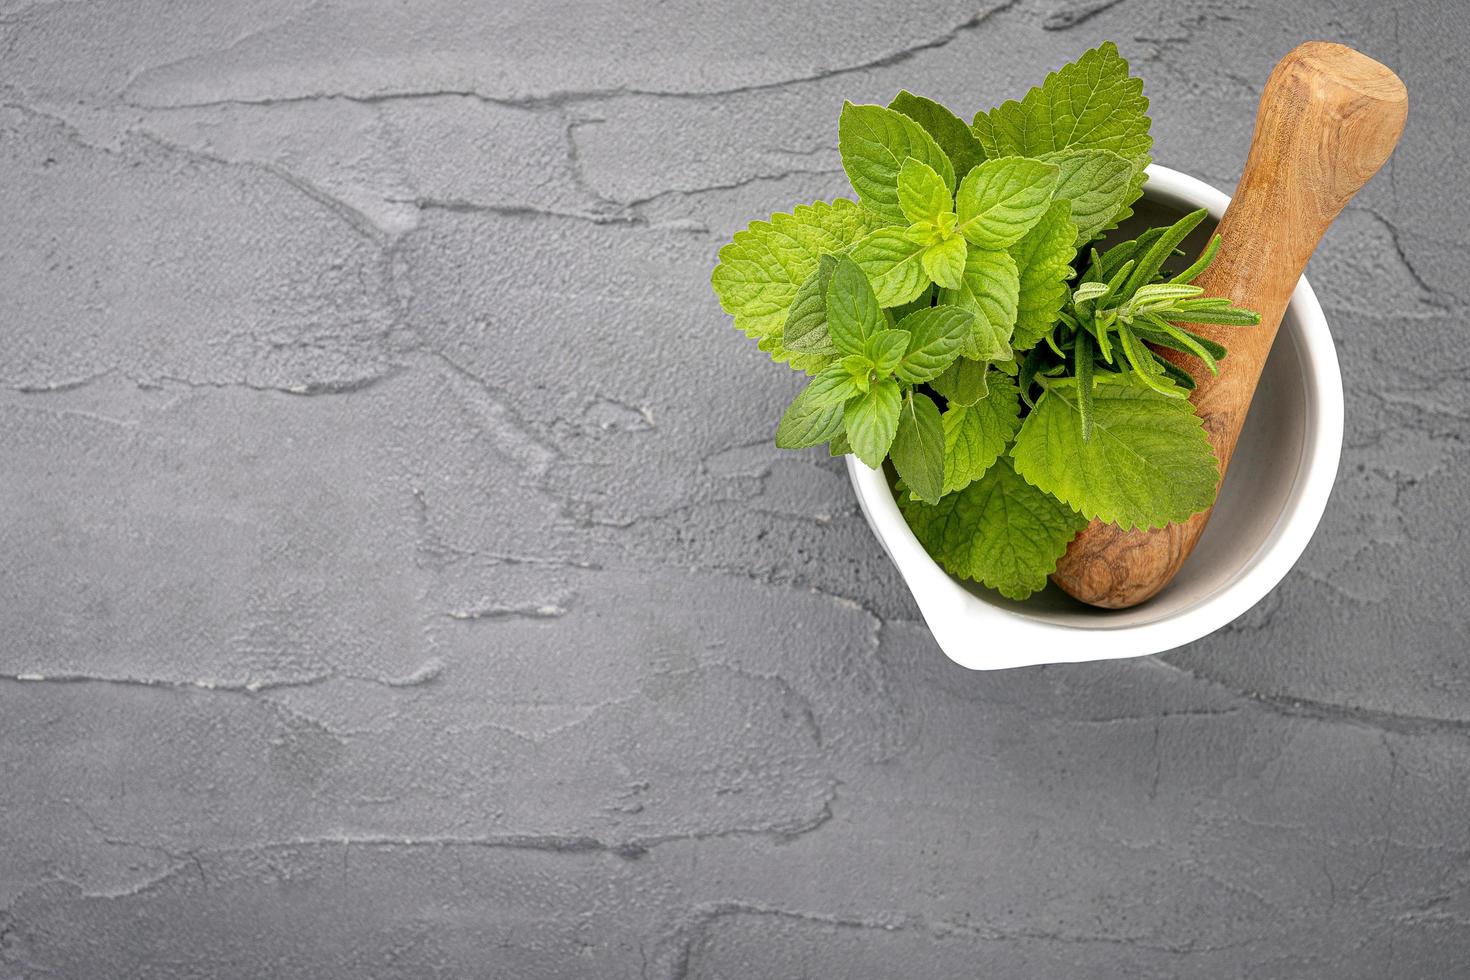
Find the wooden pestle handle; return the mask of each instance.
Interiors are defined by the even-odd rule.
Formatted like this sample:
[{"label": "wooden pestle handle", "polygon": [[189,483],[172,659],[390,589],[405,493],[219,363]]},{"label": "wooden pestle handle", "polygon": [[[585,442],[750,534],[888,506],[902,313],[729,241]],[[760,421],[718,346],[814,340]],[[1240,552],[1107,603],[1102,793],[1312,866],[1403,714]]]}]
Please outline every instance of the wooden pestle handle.
[{"label": "wooden pestle handle", "polygon": [[[1213,444],[1223,479],[1287,303],[1322,234],[1350,199],[1389,158],[1405,125],[1408,95],[1402,82],[1391,70],[1345,45],[1310,41],[1295,48],[1279,62],[1263,88],[1247,162],[1233,198],[1219,226],[1220,254],[1197,282],[1207,296],[1225,297],[1260,314],[1260,325],[1246,328],[1189,327],[1229,348],[1216,378],[1185,354],[1163,350],[1162,355],[1190,370],[1199,384],[1190,396]],[[1128,531],[1094,520],[1070,545],[1052,578],[1062,589],[1087,604],[1124,609],[1147,600],[1167,585],[1194,548],[1211,514],[1207,509],[1184,522],[1149,531]]]}]

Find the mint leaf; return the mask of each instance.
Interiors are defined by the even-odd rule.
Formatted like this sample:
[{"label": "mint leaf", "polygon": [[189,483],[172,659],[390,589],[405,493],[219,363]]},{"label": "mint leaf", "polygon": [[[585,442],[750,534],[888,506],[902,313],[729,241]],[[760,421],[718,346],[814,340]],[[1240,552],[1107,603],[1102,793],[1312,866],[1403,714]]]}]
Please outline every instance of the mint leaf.
[{"label": "mint leaf", "polygon": [[852,378],[861,393],[868,390],[873,365],[865,353],[844,356],[838,361],[838,365]]},{"label": "mint leaf", "polygon": [[827,292],[826,301],[828,332],[837,350],[847,354],[865,354],[868,337],[887,327],[882,311],[867,276],[851,258],[844,257],[837,262]]},{"label": "mint leaf", "polygon": [[899,364],[910,343],[910,335],[908,331],[900,329],[884,329],[869,338],[865,353],[874,371],[881,375],[891,374]]},{"label": "mint leaf", "polygon": [[925,382],[936,377],[953,361],[972,331],[973,314],[956,306],[940,305],[915,311],[898,322],[898,330],[907,332],[910,337],[907,349],[893,371],[899,380],[912,384]]},{"label": "mint leaf", "polygon": [[842,424],[852,451],[871,468],[878,468],[887,454],[894,438],[898,424],[901,397],[899,385],[894,381],[886,378],[873,383],[866,394],[847,403],[842,414]]},{"label": "mint leaf", "polygon": [[987,370],[989,366],[984,362],[961,357],[953,362],[949,368],[930,382],[931,387],[944,398],[949,405],[969,406],[984,398],[988,390]]},{"label": "mint leaf", "polygon": [[919,123],[933,138],[952,163],[956,178],[960,179],[986,158],[984,152],[970,127],[951,111],[938,103],[902,90],[890,104],[890,108],[900,112]]},{"label": "mint leaf", "polygon": [[[848,364],[839,362],[824,369],[812,378],[802,395],[812,408],[824,408],[834,404],[841,405],[851,398],[861,394],[864,390],[851,370]],[[866,365],[862,376],[866,379]]]},{"label": "mint leaf", "polygon": [[1114,225],[1136,195],[1132,191],[1134,167],[1128,160],[1110,150],[1088,149],[1049,154],[1044,158],[1060,167],[1060,176],[1053,195],[1054,200],[1070,202],[1070,219],[1077,229],[1075,244],[1081,246]]},{"label": "mint leaf", "polygon": [[931,503],[937,503],[941,495],[945,472],[945,436],[937,406],[925,395],[910,391],[904,399],[890,455],[898,475],[914,495]]},{"label": "mint leaf", "polygon": [[720,261],[711,276],[711,283],[723,309],[734,317],[735,327],[759,342],[777,362],[789,362],[799,370],[813,371],[826,364],[826,356],[791,351],[782,345],[784,325],[798,290],[817,267],[822,254],[842,252],[870,231],[862,209],[856,202],[840,199],[829,204],[821,202],[772,215],[769,221],[755,221],[738,233],[719,252]]},{"label": "mint leaf", "polygon": [[952,402],[942,417],[945,446],[943,493],[947,494],[963,488],[981,477],[1004,452],[1021,424],[1019,394],[1016,384],[1003,374],[993,371],[984,396],[969,406]]},{"label": "mint leaf", "polygon": [[1079,60],[1048,75],[1042,86],[1030,90],[1020,102],[1011,101],[975,117],[973,130],[988,157],[1015,155],[1038,157],[1045,154],[1074,149],[1103,149],[1119,154],[1141,171],[1148,164],[1152,140],[1149,134],[1148,100],[1142,95],[1142,81],[1129,75],[1127,62],[1120,57],[1115,43],[1108,42],[1083,54]]},{"label": "mint leaf", "polygon": [[777,447],[787,449],[798,449],[817,445],[828,441],[843,431],[844,407],[842,401],[824,402],[824,392],[813,382],[800,392],[783,415],[778,425],[775,439]]},{"label": "mint leaf", "polygon": [[962,279],[965,261],[968,250],[965,239],[956,235],[947,239],[927,246],[921,255],[921,263],[927,277],[943,288],[958,288]]},{"label": "mint leaf", "polygon": [[912,301],[928,287],[929,279],[922,263],[922,256],[925,246],[914,241],[901,228],[884,228],[873,232],[853,245],[849,253],[852,260],[859,266],[870,282],[880,304],[884,307],[896,306]]},{"label": "mint leaf", "polygon": [[782,332],[784,345],[787,349],[804,354],[818,354],[828,357],[836,356],[838,352],[827,331],[826,295],[838,261],[833,255],[820,255],[817,266],[798,289],[790,307]]},{"label": "mint leaf", "polygon": [[941,290],[940,301],[971,311],[975,316],[971,337],[961,351],[964,356],[977,360],[1011,360],[1010,338],[1016,320],[1019,285],[1019,276],[1015,262],[1007,252],[997,250],[969,249],[959,288]]},{"label": "mint leaf", "polygon": [[1094,378],[1090,438],[1083,439],[1080,401],[1075,379],[1051,380],[1022,427],[1012,452],[1017,471],[1033,484],[1071,505],[1085,516],[1116,524],[1125,529],[1158,527],[1183,520],[1212,504],[1219,478],[1217,463],[1201,421],[1187,400],[1158,393],[1128,374],[1101,374]]},{"label": "mint leaf", "polygon": [[1074,242],[1078,237],[1070,220],[1068,201],[1057,201],[1052,204],[1043,218],[1019,241],[1009,251],[1019,270],[1019,285],[1016,322],[1011,342],[1017,350],[1026,350],[1036,345],[1051,331],[1068,299],[1067,281],[1073,273],[1069,264],[1075,256]]},{"label": "mint leaf", "polygon": [[980,248],[1005,249],[1019,240],[1045,213],[1060,172],[1055,164],[1019,157],[1006,157],[986,161],[971,171],[960,184],[957,196],[958,230],[969,241]]},{"label": "mint leaf", "polygon": [[929,165],[913,158],[908,158],[900,169],[897,188],[900,207],[906,220],[911,223],[923,221],[938,222],[941,215],[954,211],[953,194],[938,173]]},{"label": "mint leaf", "polygon": [[949,191],[955,187],[953,167],[932,137],[917,123],[903,114],[881,106],[844,103],[839,120],[839,150],[844,168],[862,203],[879,218],[891,224],[908,224],[900,204],[898,192],[898,175],[905,161],[911,157],[935,169]]},{"label": "mint leaf", "polygon": [[1008,459],[1002,456],[977,480],[960,491],[943,496],[935,506],[905,496],[900,501],[902,512],[921,544],[952,575],[978,581],[1012,599],[1023,599],[1043,587],[1069,542],[1087,522],[1063,504],[1017,476]]}]

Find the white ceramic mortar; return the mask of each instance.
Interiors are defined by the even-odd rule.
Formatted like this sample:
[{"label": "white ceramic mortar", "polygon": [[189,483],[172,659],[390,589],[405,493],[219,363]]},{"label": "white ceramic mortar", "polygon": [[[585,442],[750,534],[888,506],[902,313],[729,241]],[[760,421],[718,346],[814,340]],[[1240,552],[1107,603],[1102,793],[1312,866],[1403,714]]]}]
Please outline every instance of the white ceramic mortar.
[{"label": "white ceramic mortar", "polygon": [[[1229,623],[1264,597],[1288,572],[1307,545],[1322,515],[1337,472],[1343,432],[1343,395],[1338,362],[1326,319],[1305,277],[1297,285],[1269,357],[1212,518],[1195,551],[1169,586],[1150,601],[1128,610],[1104,610],[1082,605],[1053,587],[1017,603],[980,586],[952,578],[929,557],[902,519],[886,475],[848,455],[848,471],[867,522],[904,578],[938,644],[957,664],[976,669],[996,669],[1038,664],[1107,659],[1154,654],[1192,642]],[[1216,222],[1222,216],[1230,197],[1193,177],[1157,165],[1149,167],[1144,199],[1181,212],[1206,207]]]}]

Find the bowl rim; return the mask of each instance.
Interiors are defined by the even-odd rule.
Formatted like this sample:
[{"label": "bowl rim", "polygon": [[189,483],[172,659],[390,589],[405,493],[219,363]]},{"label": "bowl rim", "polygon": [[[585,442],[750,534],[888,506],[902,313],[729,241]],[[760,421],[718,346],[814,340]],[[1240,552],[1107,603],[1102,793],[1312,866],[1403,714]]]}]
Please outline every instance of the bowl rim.
[{"label": "bowl rim", "polygon": [[[1300,460],[1286,504],[1262,544],[1226,582],[1174,614],[1147,623],[1079,627],[1052,622],[990,604],[971,593],[930,558],[902,518],[885,475],[848,454],[847,469],[861,509],[876,537],[900,572],[935,639],[949,658],[970,669],[998,669],[1039,664],[1103,660],[1159,653],[1202,638],[1237,618],[1267,595],[1299,559],[1317,528],[1336,478],[1343,439],[1344,409],[1340,367],[1326,318],[1305,276],[1299,279],[1288,306],[1298,325],[1292,335],[1301,362],[1307,414]],[[1206,208],[1215,220],[1222,218],[1230,196],[1194,177],[1156,164],[1148,166],[1145,194],[1169,205]]]}]

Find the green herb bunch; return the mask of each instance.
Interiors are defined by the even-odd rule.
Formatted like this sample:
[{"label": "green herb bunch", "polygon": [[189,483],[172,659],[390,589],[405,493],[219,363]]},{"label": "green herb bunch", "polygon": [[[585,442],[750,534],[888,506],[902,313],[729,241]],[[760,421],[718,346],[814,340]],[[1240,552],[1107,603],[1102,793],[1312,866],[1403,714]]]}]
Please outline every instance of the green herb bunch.
[{"label": "green herb bunch", "polygon": [[1020,99],[977,114],[970,126],[936,102],[902,91],[889,106],[844,104],[838,125],[839,152],[857,199],[820,202],[754,222],[721,249],[712,287],[737,326],[776,360],[812,377],[777,425],[776,445],[795,449],[828,443],[832,455],[852,453],[874,468],[889,459],[897,475],[900,507],[917,537],[945,569],[1019,599],[1043,587],[1071,538],[1093,518],[1134,529],[1181,521],[1213,504],[1217,482],[1216,457],[1187,395],[1194,378],[1154,349],[1183,351],[1213,373],[1226,350],[1188,325],[1251,325],[1259,318],[1190,284],[1216,256],[1217,238],[1192,266],[1172,276],[1164,268],[1205,214],[1204,210],[1100,251],[1092,244],[1126,217],[1142,191],[1152,143],[1146,98],[1113,44],[1107,43],[1054,73]]}]

